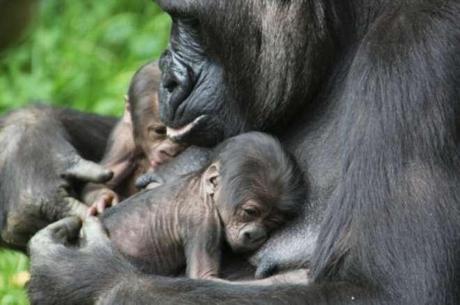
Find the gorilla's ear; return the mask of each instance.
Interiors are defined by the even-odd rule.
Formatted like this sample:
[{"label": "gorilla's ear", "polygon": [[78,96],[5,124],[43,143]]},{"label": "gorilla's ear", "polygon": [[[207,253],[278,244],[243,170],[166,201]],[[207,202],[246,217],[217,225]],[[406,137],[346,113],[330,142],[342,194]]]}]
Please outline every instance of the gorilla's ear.
[{"label": "gorilla's ear", "polygon": [[206,194],[213,196],[215,193],[217,189],[220,182],[219,163],[212,163],[206,170],[203,175],[202,179],[204,187]]}]

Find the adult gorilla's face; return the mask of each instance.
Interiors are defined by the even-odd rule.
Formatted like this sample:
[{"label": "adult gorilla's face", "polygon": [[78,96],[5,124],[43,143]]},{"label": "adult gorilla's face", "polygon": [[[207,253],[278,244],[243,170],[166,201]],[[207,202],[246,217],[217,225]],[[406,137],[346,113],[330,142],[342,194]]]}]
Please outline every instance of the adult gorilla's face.
[{"label": "adult gorilla's face", "polygon": [[182,1],[158,0],[159,5],[172,16],[173,23],[169,47],[162,56],[160,64],[163,73],[160,91],[160,111],[162,120],[169,127],[168,134],[179,141],[201,145],[213,145],[225,138],[250,129],[264,130],[272,128],[286,120],[306,101],[314,95],[320,81],[328,67],[330,43],[324,20],[324,7],[320,4],[312,4],[308,1],[223,0],[186,0]]}]

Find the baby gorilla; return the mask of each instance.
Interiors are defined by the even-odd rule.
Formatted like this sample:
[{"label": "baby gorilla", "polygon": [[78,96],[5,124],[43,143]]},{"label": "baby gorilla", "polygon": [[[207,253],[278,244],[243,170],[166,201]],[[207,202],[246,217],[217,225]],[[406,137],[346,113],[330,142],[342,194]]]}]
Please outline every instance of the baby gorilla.
[{"label": "baby gorilla", "polygon": [[89,184],[83,189],[82,200],[91,206],[89,211],[90,215],[100,213],[108,206],[115,205],[120,200],[136,193],[135,181],[137,177],[173,158],[185,148],[166,137],[166,126],[160,122],[158,107],[158,95],[160,73],[157,62],[152,62],[145,65],[138,70],[131,81],[123,117],[117,124],[111,134],[106,152],[101,164],[113,172],[113,178],[107,183],[102,185]]},{"label": "baby gorilla", "polygon": [[297,212],[305,197],[305,188],[302,175],[293,159],[273,137],[262,133],[252,132],[231,138],[219,145],[214,151],[208,166],[201,170],[178,178],[174,181],[160,186],[154,190],[141,192],[102,214],[102,221],[116,247],[144,272],[166,275],[175,275],[186,265],[186,275],[192,278],[218,278],[223,241],[226,241],[233,251],[239,253],[256,250],[265,242],[272,231],[280,226]]}]

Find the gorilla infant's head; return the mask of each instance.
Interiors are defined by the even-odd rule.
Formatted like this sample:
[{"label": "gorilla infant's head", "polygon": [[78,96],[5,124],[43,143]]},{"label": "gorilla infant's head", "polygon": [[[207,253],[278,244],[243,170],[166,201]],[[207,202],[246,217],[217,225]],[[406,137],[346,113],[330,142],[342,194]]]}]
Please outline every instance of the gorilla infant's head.
[{"label": "gorilla infant's head", "polygon": [[257,132],[248,132],[228,139],[216,147],[210,164],[202,175],[205,192],[211,197],[215,204],[225,231],[226,240],[233,250],[239,252],[249,251],[258,249],[267,239],[271,232],[281,227],[289,219],[296,215],[306,195],[306,190],[302,175],[293,157],[286,152],[278,140],[266,134]]},{"label": "gorilla infant's head", "polygon": [[317,85],[326,72],[329,60],[330,38],[326,33],[327,26],[324,16],[326,8],[311,1],[286,2],[283,6],[276,1],[248,0],[224,0],[220,1],[192,0],[182,1],[158,0],[159,5],[172,16],[173,22],[169,47],[162,56],[160,64],[163,73],[160,91],[160,110],[162,119],[169,128],[169,136],[177,140],[200,145],[213,145],[225,138],[250,129],[269,130],[286,121],[317,92]]}]

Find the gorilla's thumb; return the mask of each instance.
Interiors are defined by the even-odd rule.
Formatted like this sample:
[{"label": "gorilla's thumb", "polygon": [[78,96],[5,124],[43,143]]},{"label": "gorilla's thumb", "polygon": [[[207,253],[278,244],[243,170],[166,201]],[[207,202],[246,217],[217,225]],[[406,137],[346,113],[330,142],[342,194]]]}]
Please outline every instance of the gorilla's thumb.
[{"label": "gorilla's thumb", "polygon": [[69,178],[73,178],[84,181],[88,182],[101,183],[105,182],[111,179],[113,175],[112,171],[109,170],[95,163],[84,159],[80,157],[76,157],[78,158],[74,161],[73,161],[71,166],[64,172],[64,177]]},{"label": "gorilla's thumb", "polygon": [[95,244],[99,244],[104,241],[108,242],[109,241],[107,233],[104,228],[102,224],[98,218],[92,216],[88,216],[84,221],[82,229],[80,238],[85,241],[88,245]]},{"label": "gorilla's thumb", "polygon": [[84,219],[86,216],[88,211],[88,207],[83,203],[71,197],[66,197],[64,200],[63,207],[60,209],[61,213],[58,217],[57,219],[58,219],[71,216],[79,217],[77,218]]},{"label": "gorilla's thumb", "polygon": [[49,225],[40,231],[32,237],[29,243],[29,253],[32,257],[36,253],[42,253],[47,251],[51,249],[53,245],[63,245],[70,240],[75,238],[80,230],[81,226],[81,222],[80,218],[76,217],[68,217],[60,220]]}]

